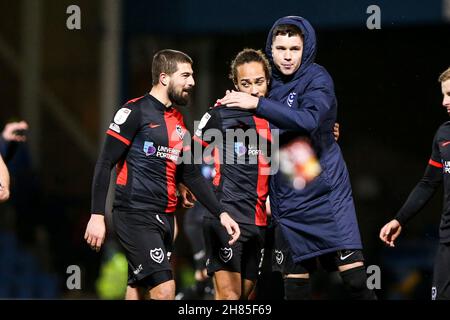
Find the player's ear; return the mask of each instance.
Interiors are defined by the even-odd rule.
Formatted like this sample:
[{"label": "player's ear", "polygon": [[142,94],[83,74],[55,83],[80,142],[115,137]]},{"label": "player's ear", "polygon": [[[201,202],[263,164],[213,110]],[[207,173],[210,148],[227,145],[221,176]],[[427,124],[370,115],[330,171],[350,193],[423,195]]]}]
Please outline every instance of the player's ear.
[{"label": "player's ear", "polygon": [[159,77],[159,81],[163,86],[167,86],[169,82],[169,75],[168,75],[165,73],[161,73]]}]

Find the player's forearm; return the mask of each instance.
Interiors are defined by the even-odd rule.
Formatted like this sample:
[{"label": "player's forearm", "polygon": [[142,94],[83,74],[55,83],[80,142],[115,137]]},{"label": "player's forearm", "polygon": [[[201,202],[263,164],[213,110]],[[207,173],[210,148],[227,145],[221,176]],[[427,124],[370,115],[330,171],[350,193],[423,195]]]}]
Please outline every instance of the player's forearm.
[{"label": "player's forearm", "polygon": [[403,226],[409,221],[426,205],[433,195],[436,189],[432,185],[425,183],[421,180],[416,186],[410,194],[407,200],[394,218]]},{"label": "player's forearm", "polygon": [[266,119],[281,129],[296,131],[302,131],[311,132],[317,129],[320,123],[320,112],[315,112],[317,108],[311,108],[293,109],[281,103],[265,98],[260,98],[256,112],[257,115]]},{"label": "player's forearm", "polygon": [[197,165],[190,164],[184,166],[183,175],[183,180],[184,184],[188,187],[200,203],[205,207],[215,216],[219,217],[220,213],[224,211],[219,203],[215,194],[213,190],[212,184],[203,177]]},{"label": "player's forearm", "polygon": [[110,176],[113,165],[107,162],[97,162],[95,169],[93,181],[92,186],[92,192],[91,213],[100,214],[104,214],[105,212],[106,201],[110,182]]},{"label": "player's forearm", "polygon": [[116,165],[127,150],[127,146],[120,141],[112,137],[107,136],[101,153],[95,167],[94,175],[92,187],[91,213],[101,214],[105,213],[106,202],[110,180],[111,170]]},{"label": "player's forearm", "polygon": [[442,179],[442,169],[435,167],[431,165],[427,165],[426,169],[423,177],[410,194],[407,200],[394,218],[398,220],[401,225],[404,225],[416,215],[427,203],[431,198],[441,183]]}]

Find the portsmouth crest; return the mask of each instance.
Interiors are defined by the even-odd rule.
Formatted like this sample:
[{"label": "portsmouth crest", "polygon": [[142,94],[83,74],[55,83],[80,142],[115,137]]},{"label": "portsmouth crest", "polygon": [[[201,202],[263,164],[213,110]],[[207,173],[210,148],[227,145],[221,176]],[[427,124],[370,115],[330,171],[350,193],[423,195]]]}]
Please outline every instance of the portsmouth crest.
[{"label": "portsmouth crest", "polygon": [[177,124],[176,127],[176,131],[177,135],[181,138],[179,139],[183,139],[184,135],[185,135],[185,131],[181,125]]},{"label": "portsmouth crest", "polygon": [[232,258],[233,254],[233,253],[231,248],[220,248],[220,250],[219,255],[221,260],[225,263],[226,263]]},{"label": "portsmouth crest", "polygon": [[293,107],[291,106],[293,105],[296,94],[296,92],[291,92],[288,97],[287,100],[287,104],[289,107]]},{"label": "portsmouth crest", "polygon": [[284,256],[282,251],[280,250],[275,250],[275,256],[277,264],[281,265],[284,259]]},{"label": "portsmouth crest", "polygon": [[149,141],[145,141],[144,144],[143,150],[146,155],[147,156],[148,156],[152,155],[156,153],[156,148],[154,147],[154,143]]},{"label": "portsmouth crest", "polygon": [[150,251],[150,256],[153,261],[160,264],[164,259],[164,253],[162,249],[160,248],[156,248],[151,250]]}]

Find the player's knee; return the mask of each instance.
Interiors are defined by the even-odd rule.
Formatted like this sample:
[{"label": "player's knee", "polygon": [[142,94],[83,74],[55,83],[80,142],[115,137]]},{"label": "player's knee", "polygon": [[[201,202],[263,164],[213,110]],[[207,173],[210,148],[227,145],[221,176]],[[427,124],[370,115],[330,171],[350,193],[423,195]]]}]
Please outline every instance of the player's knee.
[{"label": "player's knee", "polygon": [[311,299],[311,295],[310,282],[309,278],[303,277],[286,277],[284,280],[285,300],[307,300]]},{"label": "player's knee", "polygon": [[150,298],[156,300],[174,300],[175,296],[175,284],[173,280],[169,280],[162,282],[155,286],[150,289]]},{"label": "player's knee", "polygon": [[137,300],[141,299],[139,289],[140,288],[136,287],[127,286],[126,294],[125,295],[125,299],[128,300]]},{"label": "player's knee", "polygon": [[241,295],[241,291],[240,288],[238,288],[230,284],[222,286],[218,288],[216,288],[216,299],[219,300],[239,300]]},{"label": "player's knee", "polygon": [[151,299],[158,300],[174,300],[175,294],[174,286],[162,284],[155,288],[154,288],[150,291],[150,295]]},{"label": "player's knee", "polygon": [[345,271],[341,272],[341,276],[345,286],[346,286],[350,289],[363,289],[367,287],[367,275],[364,266],[357,266],[359,267],[352,268]]},{"label": "player's knee", "polygon": [[353,299],[369,300],[376,299],[375,293],[367,287],[367,276],[366,271],[364,266],[360,266],[344,271],[340,273],[345,287],[346,287],[350,294]]}]

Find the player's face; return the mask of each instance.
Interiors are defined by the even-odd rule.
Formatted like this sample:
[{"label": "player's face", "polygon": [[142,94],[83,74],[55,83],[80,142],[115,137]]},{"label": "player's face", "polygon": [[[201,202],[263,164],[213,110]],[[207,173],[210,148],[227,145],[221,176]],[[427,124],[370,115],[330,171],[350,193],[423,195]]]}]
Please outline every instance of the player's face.
[{"label": "player's face", "polygon": [[191,64],[187,63],[178,63],[178,70],[170,76],[170,79],[168,87],[168,94],[169,98],[174,104],[182,106],[186,105],[189,101],[190,95],[193,89],[195,82],[193,76],[193,72]]},{"label": "player's face", "polygon": [[450,79],[447,80],[442,82],[441,85],[443,97],[443,100],[442,105],[446,108],[449,115],[450,115]]},{"label": "player's face", "polygon": [[275,39],[272,44],[272,53],[273,59],[275,66],[279,69],[282,74],[287,76],[291,75],[297,71],[300,66],[302,58],[303,50],[303,42],[302,38],[298,35],[294,36],[282,35],[277,35]]},{"label": "player's face", "polygon": [[254,62],[245,63],[237,67],[237,82],[236,86],[239,91],[248,93],[256,97],[265,96],[267,92],[268,86],[268,82],[265,74],[263,65],[262,63],[253,61]]}]

